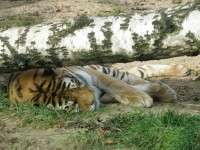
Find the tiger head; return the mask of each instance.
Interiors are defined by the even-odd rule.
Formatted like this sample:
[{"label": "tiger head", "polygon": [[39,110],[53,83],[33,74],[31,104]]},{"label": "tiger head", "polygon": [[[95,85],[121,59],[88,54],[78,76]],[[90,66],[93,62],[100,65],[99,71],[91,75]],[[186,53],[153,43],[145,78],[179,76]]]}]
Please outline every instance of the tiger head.
[{"label": "tiger head", "polygon": [[[69,70],[65,68],[64,71],[64,75],[62,79],[65,84],[66,85],[68,90],[65,92],[67,97],[69,98],[66,105],[64,106],[67,106],[67,110],[70,111],[77,112],[85,110],[95,110],[97,105],[96,103],[98,102],[95,97],[95,92],[92,87],[91,87],[81,78]],[[66,107],[64,107],[65,109],[63,110],[66,110]]]},{"label": "tiger head", "polygon": [[84,110],[95,110],[95,95],[93,89],[89,86],[72,72],[69,71],[63,68],[46,68],[42,69],[32,69],[25,71],[13,73],[10,78],[8,84],[8,88],[9,98],[12,104],[24,104],[25,102],[29,102],[37,106],[43,104],[50,108],[61,109],[70,112],[76,112]]}]

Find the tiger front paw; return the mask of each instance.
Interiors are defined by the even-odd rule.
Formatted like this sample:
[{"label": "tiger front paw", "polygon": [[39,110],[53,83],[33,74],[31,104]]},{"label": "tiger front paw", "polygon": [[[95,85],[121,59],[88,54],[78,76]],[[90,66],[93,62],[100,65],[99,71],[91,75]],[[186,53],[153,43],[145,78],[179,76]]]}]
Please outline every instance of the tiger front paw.
[{"label": "tiger front paw", "polygon": [[151,107],[153,104],[153,100],[150,96],[145,93],[143,94],[139,93],[138,95],[134,93],[135,94],[130,95],[132,94],[129,93],[125,94],[115,96],[115,99],[119,102],[125,105],[130,105],[140,107]]}]

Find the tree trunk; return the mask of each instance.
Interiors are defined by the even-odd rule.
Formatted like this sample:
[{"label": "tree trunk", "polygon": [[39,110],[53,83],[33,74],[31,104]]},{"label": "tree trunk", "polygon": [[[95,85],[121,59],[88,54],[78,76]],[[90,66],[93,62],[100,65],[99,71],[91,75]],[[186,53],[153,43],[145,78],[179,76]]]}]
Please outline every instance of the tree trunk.
[{"label": "tree trunk", "polygon": [[57,67],[71,65],[99,64],[104,63],[125,62],[137,60],[144,60],[166,58],[184,55],[195,55],[200,54],[200,2],[197,0],[196,2],[168,9],[156,11],[152,11],[148,13],[119,16],[99,17],[90,18],[83,16],[77,19],[60,22],[41,24],[29,27],[19,27],[7,29],[0,29],[0,72],[9,72],[28,68],[45,67]]}]

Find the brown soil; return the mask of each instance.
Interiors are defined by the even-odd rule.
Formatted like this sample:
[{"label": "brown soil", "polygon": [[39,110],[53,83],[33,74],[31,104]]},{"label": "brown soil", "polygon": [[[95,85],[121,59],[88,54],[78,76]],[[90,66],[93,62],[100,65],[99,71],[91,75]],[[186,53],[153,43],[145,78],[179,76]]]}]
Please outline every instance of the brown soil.
[{"label": "brown soil", "polygon": [[21,14],[26,14],[28,13],[33,14],[37,14],[41,17],[46,21],[54,21],[76,17],[77,15],[86,14],[89,16],[95,16],[103,14],[111,14],[117,10],[118,9],[120,9],[122,13],[131,14],[140,11],[145,11],[158,9],[165,8],[192,1],[193,0],[0,0],[0,17],[11,16]]},{"label": "brown soil", "polygon": [[[90,16],[96,16],[100,14],[112,14],[115,10],[115,8],[119,8],[123,13],[127,13],[129,14],[140,11],[145,11],[169,7],[179,4],[189,2],[192,0],[121,0],[0,0],[0,19],[10,16],[21,14],[32,13],[36,13],[44,19],[44,21],[54,21],[71,18],[84,13]],[[169,108],[173,108],[177,109],[182,112],[187,112],[193,114],[200,114],[200,91],[199,93],[200,85],[200,55],[193,57],[186,57],[186,56],[168,59],[161,60],[157,60],[141,62],[133,62],[124,64],[120,63],[118,64],[114,64],[113,67],[120,69],[130,69],[131,67],[138,66],[144,64],[181,64],[191,66],[192,71],[190,76],[180,78],[174,77],[158,78],[168,84],[175,89],[178,95],[178,101],[174,104],[170,104],[156,103],[153,108],[146,110],[149,111],[163,111]],[[18,127],[14,122],[10,121],[9,117],[4,114],[0,114],[0,149],[44,149],[66,149],[65,145],[64,145],[67,135],[78,131],[73,130],[59,129],[38,130],[31,128]],[[121,107],[108,113],[104,113],[101,115],[102,119],[106,119],[110,115],[118,113],[122,111],[125,112],[129,111],[130,109],[124,106]]]}]

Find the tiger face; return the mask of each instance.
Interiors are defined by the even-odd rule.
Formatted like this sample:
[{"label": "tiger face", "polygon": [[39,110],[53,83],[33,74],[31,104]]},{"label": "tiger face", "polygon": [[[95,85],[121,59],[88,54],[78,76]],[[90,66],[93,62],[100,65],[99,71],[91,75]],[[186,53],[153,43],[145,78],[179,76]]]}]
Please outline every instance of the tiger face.
[{"label": "tiger face", "polygon": [[8,86],[9,98],[12,103],[17,103],[22,104],[26,102],[29,102],[35,105],[43,104],[50,108],[61,109],[71,112],[77,112],[83,110],[93,110],[94,108],[95,96],[92,88],[88,86],[77,77],[71,73],[67,70],[62,68],[55,69],[51,69],[32,69],[27,71],[19,72],[12,74],[9,80]]}]

